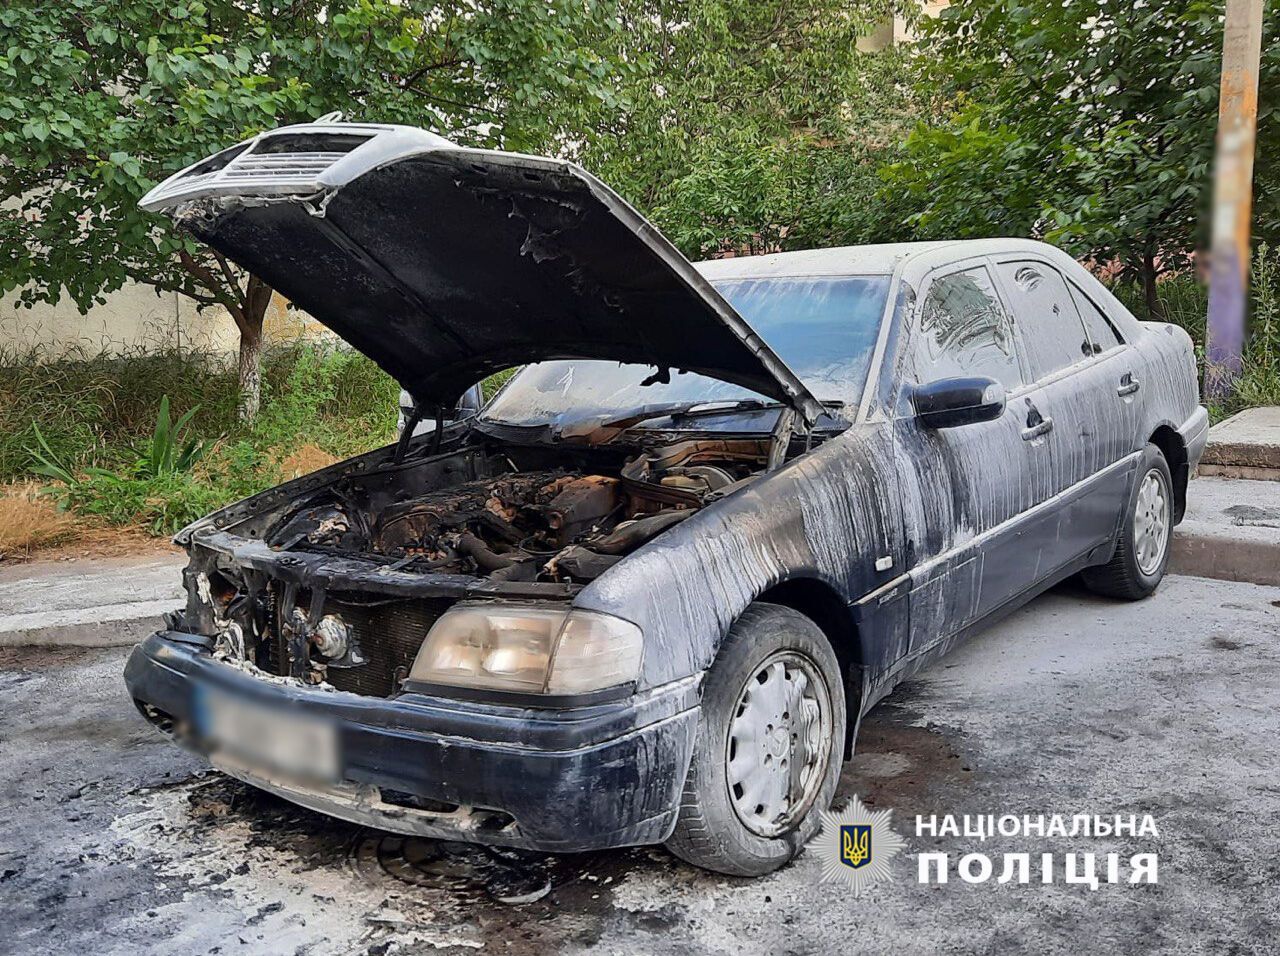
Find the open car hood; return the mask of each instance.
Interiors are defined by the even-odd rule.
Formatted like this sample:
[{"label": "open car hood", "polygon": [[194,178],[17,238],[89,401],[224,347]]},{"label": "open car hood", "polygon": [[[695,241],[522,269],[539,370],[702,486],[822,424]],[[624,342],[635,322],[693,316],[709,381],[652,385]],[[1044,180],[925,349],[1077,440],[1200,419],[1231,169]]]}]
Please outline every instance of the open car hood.
[{"label": "open car hood", "polygon": [[786,403],[811,423],[821,411],[819,402],[744,320],[655,228],[607,186],[573,163],[524,155],[459,147],[440,137],[411,127],[336,123],[284,127],[227,149],[170,177],[142,198],[142,208],[167,211],[208,245],[255,274],[378,363],[422,402],[449,405],[480,378],[506,367],[550,359],[602,359],[703,373]]}]

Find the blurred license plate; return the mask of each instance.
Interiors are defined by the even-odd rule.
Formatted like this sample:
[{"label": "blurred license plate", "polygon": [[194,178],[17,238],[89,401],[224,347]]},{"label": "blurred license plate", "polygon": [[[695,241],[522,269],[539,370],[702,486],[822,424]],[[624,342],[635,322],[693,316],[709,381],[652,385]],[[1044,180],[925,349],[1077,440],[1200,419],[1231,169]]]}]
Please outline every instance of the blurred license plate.
[{"label": "blurred license plate", "polygon": [[341,777],[337,729],[333,721],[284,706],[267,705],[213,688],[199,687],[196,692],[193,711],[195,729],[209,748],[212,757],[224,756],[247,768],[295,779],[334,782]]}]

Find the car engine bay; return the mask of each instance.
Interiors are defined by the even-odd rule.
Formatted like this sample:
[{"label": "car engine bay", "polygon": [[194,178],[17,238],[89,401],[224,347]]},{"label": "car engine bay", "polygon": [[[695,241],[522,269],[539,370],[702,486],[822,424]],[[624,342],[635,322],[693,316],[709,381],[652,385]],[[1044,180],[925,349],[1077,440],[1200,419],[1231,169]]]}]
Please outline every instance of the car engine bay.
[{"label": "car engine bay", "polygon": [[558,464],[534,455],[526,468],[512,458],[516,451],[483,456],[474,461],[475,470],[486,474],[455,484],[417,489],[413,474],[406,474],[398,493],[393,487],[373,496],[341,481],[288,512],[263,536],[272,549],[364,556],[404,571],[471,575],[498,581],[589,582],[628,554],[697,511],[705,503],[743,486],[765,469],[768,442],[754,439],[693,439],[642,452],[610,467],[591,468],[604,462]]}]

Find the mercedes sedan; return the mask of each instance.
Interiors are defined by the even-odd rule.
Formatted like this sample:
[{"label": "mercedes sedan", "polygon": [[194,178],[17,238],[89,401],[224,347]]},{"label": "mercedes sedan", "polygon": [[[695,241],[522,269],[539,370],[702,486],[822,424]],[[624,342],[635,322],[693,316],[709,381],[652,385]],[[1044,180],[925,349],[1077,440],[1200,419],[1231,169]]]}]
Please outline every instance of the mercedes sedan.
[{"label": "mercedes sedan", "polygon": [[[1072,574],[1116,599],[1144,599],[1158,588],[1207,432],[1190,337],[1175,326],[1138,321],[1082,267],[1052,246],[1019,239],[835,248],[692,264],[609,188],[570,162],[465,148],[408,127],[323,123],[268,131],[173,175],[143,200],[290,298],[388,371],[413,398],[398,442],[225,507],[177,535],[189,555],[186,609],[133,651],[124,678],[142,714],[232,776],[328,815],[403,833],[560,852],[662,842],[681,858],[724,874],[765,874],[790,860],[816,831],[865,714],[898,683],[990,622]],[[455,415],[458,399],[490,373],[522,368],[476,415]]]}]

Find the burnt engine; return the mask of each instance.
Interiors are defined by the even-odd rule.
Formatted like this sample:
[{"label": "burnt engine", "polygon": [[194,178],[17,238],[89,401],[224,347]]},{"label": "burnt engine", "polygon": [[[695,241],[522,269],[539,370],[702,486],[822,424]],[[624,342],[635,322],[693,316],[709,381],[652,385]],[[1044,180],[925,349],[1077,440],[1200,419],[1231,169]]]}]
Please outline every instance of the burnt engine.
[{"label": "burnt engine", "polygon": [[312,550],[375,557],[400,570],[473,575],[508,581],[590,581],[629,553],[698,510],[708,500],[751,480],[763,466],[763,450],[757,441],[688,441],[633,458],[611,475],[568,468],[514,470],[411,496],[375,509],[363,508],[348,496],[334,495],[293,512],[267,536],[273,548]]}]

